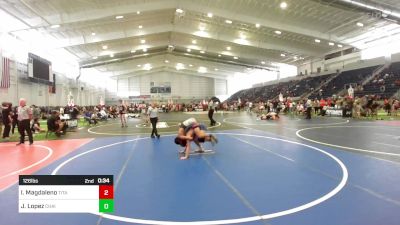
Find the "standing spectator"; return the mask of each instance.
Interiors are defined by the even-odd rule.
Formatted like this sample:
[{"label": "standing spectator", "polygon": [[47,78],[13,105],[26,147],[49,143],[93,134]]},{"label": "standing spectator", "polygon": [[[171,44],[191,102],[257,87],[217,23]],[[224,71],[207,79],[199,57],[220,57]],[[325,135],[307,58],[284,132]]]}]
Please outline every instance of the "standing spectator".
[{"label": "standing spectator", "polygon": [[326,111],[327,107],[327,105],[326,101],[322,98],[321,97],[320,104],[320,114],[321,116],[325,116]]},{"label": "standing spectator", "polygon": [[2,121],[5,127],[4,128],[3,135],[3,139],[7,139],[8,140],[10,136],[9,137],[11,128],[12,120],[12,104],[10,103],[3,103],[2,106]]},{"label": "standing spectator", "polygon": [[320,103],[318,99],[315,99],[313,103],[314,110],[314,114],[317,115],[318,115],[320,107]]},{"label": "standing spectator", "polygon": [[13,135],[14,133],[15,128],[18,124],[18,110],[17,112],[18,107],[16,105],[13,110],[12,117],[12,129],[11,131]]},{"label": "standing spectator", "polygon": [[208,117],[210,121],[210,126],[214,126],[216,123],[216,122],[213,118],[213,116],[215,108],[213,100],[211,99],[208,104]]},{"label": "standing spectator", "polygon": [[151,103],[153,104],[148,108],[148,112],[147,113],[149,117],[150,121],[152,125],[152,129],[151,138],[155,138],[154,134],[155,136],[156,134],[157,138],[160,138],[160,135],[158,133],[156,125],[157,125],[158,119],[158,108],[156,104],[155,103]]},{"label": "standing spectator", "polygon": [[33,119],[40,119],[40,114],[41,114],[40,110],[37,106],[33,105],[32,104]]},{"label": "standing spectator", "polygon": [[312,103],[312,102],[309,98],[306,102],[306,119],[311,119]]},{"label": "standing spectator", "polygon": [[120,99],[119,102],[120,103],[119,107],[119,111],[121,123],[121,127],[127,127],[126,115],[125,115],[127,111],[127,106],[124,104],[122,99]]},{"label": "standing spectator", "polygon": [[19,143],[16,144],[18,145],[23,144],[25,140],[25,131],[27,132],[29,139],[30,145],[34,144],[33,143],[33,139],[32,132],[30,128],[30,122],[32,118],[32,110],[27,106],[26,105],[26,100],[22,98],[19,101],[19,106],[17,110],[18,112],[18,130],[20,134],[20,139]]}]

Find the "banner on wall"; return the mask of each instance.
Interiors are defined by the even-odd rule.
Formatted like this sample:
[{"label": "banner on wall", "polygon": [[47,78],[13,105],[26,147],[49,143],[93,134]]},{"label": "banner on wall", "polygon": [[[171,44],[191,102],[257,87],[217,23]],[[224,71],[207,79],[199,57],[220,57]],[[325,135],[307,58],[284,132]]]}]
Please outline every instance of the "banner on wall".
[{"label": "banner on wall", "polygon": [[0,88],[10,88],[10,60],[11,59],[0,56],[1,60],[2,60],[1,67]]}]

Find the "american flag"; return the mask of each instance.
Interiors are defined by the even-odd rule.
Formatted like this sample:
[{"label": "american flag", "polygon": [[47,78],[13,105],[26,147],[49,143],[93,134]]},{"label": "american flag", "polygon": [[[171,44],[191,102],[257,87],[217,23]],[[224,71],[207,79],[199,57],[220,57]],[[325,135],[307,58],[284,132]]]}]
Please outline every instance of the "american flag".
[{"label": "american flag", "polygon": [[10,88],[10,59],[3,57],[2,58],[2,74],[1,79],[0,88]]}]

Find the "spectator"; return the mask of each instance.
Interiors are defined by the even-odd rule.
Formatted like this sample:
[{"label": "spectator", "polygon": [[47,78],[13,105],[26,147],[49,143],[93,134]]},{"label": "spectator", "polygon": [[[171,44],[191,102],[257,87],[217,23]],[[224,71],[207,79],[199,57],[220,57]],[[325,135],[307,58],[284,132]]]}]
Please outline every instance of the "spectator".
[{"label": "spectator", "polygon": [[11,131],[13,135],[14,133],[15,128],[18,124],[18,107],[16,107],[18,106],[14,107],[12,115],[12,129]]},{"label": "spectator", "polygon": [[40,125],[39,120],[38,118],[35,118],[32,124],[31,129],[33,133],[39,133],[44,131],[45,130],[41,129]]},{"label": "spectator", "polygon": [[58,137],[62,135],[63,134],[65,134],[67,126],[66,127],[65,122],[62,122],[60,118],[59,113],[58,111],[53,111],[51,115],[47,121],[48,130],[55,133]]},{"label": "spectator", "polygon": [[36,105],[32,105],[33,120],[34,119],[38,119],[40,118],[40,114],[41,114],[40,110]]},{"label": "spectator", "polygon": [[4,129],[2,138],[6,140],[10,139],[9,138],[12,122],[12,104],[10,103],[3,103],[2,106],[2,122],[4,125]]}]

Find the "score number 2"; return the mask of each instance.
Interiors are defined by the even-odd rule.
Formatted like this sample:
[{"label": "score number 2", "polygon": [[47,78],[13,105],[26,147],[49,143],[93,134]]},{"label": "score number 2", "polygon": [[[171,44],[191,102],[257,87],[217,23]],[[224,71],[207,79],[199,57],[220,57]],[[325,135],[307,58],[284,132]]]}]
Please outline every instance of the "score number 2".
[{"label": "score number 2", "polygon": [[102,199],[113,199],[114,197],[113,186],[111,185],[100,185],[99,188],[99,198]]}]

